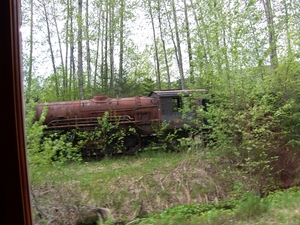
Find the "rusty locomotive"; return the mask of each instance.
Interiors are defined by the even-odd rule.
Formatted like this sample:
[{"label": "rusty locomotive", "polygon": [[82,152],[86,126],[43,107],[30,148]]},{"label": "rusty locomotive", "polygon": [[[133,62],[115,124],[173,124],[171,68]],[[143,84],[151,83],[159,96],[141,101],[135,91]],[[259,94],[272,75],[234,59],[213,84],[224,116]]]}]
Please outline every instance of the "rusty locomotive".
[{"label": "rusty locomotive", "polygon": [[[202,106],[205,99],[201,96],[208,92],[204,89],[199,90],[181,90],[153,91],[147,97],[140,96],[124,98],[110,98],[103,94],[95,95],[91,100],[83,100],[59,102],[41,103],[37,106],[36,113],[36,120],[39,120],[46,105],[47,105],[47,111],[45,119],[43,123],[46,125],[46,131],[67,131],[75,128],[81,130],[88,131],[95,130],[100,124],[98,119],[104,116],[105,113],[109,113],[108,119],[110,123],[118,123],[118,129],[124,130],[126,134],[122,141],[124,145],[121,153],[133,153],[139,150],[150,140],[155,138],[157,129],[163,122],[167,123],[166,132],[178,131],[179,136],[186,136],[187,132],[181,130],[185,124],[192,126],[197,126],[192,122],[196,115],[192,110],[193,106]],[[94,143],[86,144],[85,155],[98,155],[102,153],[97,150]],[[185,117],[182,111],[183,105],[188,103],[191,110]],[[188,100],[196,92],[197,99],[192,101]],[[112,153],[116,150],[113,146],[107,151]],[[128,128],[134,128],[135,132],[130,132]],[[97,143],[101,143],[100,139]]]}]

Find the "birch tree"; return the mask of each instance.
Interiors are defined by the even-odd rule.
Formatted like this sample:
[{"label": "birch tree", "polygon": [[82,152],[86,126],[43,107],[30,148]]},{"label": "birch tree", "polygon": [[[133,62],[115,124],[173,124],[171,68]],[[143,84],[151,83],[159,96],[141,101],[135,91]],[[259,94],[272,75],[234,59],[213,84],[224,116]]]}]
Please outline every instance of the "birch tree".
[{"label": "birch tree", "polygon": [[154,60],[155,58],[156,68],[157,76],[158,90],[161,90],[161,82],[160,65],[158,51],[157,40],[155,26],[154,20],[153,9],[151,0],[147,0],[147,6],[148,8],[151,21],[152,32],[153,36],[154,47],[155,55]]},{"label": "birch tree", "polygon": [[119,78],[118,87],[118,95],[116,96],[120,97],[122,96],[123,88],[123,66],[124,48],[124,23],[125,5],[125,0],[120,0],[120,8],[119,12],[120,22],[119,28],[120,26],[120,33],[119,44],[120,48],[119,55],[119,75],[118,80]]},{"label": "birch tree", "polygon": [[84,94],[84,90],[83,71],[83,47],[82,40],[83,42],[82,28],[83,24],[82,15],[82,8],[83,8],[82,4],[83,4],[82,0],[78,0],[78,14],[77,21],[78,29],[77,38],[78,56],[77,73],[78,79],[79,93],[80,99],[84,99],[85,98]]},{"label": "birch tree", "polygon": [[186,0],[183,1],[184,5],[184,15],[186,36],[187,44],[188,53],[189,69],[190,80],[193,85],[194,83],[194,72],[193,59],[192,48],[191,39],[190,30],[189,21],[188,8]]},{"label": "birch tree", "polygon": [[170,91],[171,87],[171,80],[169,64],[167,51],[166,46],[164,34],[163,29],[162,13],[162,9],[161,2],[162,1],[158,0],[157,4],[158,4],[157,8],[158,14],[158,21],[159,25],[160,37],[162,44],[164,59],[166,69],[167,73],[167,82],[168,88]]},{"label": "birch tree", "polygon": [[175,53],[177,56],[177,62],[180,76],[181,84],[181,89],[184,90],[185,88],[185,78],[183,68],[183,64],[181,46],[181,42],[179,34],[178,21],[175,4],[174,0],[171,0],[172,11],[173,15],[174,25],[174,29],[176,40],[176,48]]},{"label": "birch tree", "polygon": [[89,0],[86,0],[85,10],[85,31],[86,49],[86,61],[87,69],[86,67],[87,75],[87,89],[90,96],[91,97],[92,97],[92,93],[91,84],[92,83],[91,78],[91,61],[90,44],[90,38],[89,33],[90,35],[89,29],[90,31],[89,20]]},{"label": "birch tree", "polygon": [[59,95],[59,84],[57,74],[57,70],[55,60],[56,58],[54,52],[51,38],[52,34],[50,24],[50,22],[48,14],[50,10],[47,7],[47,5],[45,1],[43,0],[41,0],[41,4],[43,9],[44,17],[46,25],[47,33],[47,41],[49,45],[49,48],[51,57],[53,72],[53,76],[54,76],[56,95],[58,99]]},{"label": "birch tree", "polygon": [[269,44],[269,55],[271,67],[271,73],[274,74],[274,72],[278,65],[277,47],[277,43],[275,31],[274,21],[273,16],[274,18],[273,11],[271,1],[272,0],[262,0],[262,2],[264,9],[267,23]]}]

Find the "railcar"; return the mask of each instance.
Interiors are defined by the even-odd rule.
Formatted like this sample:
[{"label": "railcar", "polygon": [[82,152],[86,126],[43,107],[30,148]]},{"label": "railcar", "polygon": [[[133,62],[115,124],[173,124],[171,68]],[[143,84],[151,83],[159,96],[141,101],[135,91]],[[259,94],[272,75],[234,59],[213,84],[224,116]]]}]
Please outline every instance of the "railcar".
[{"label": "railcar", "polygon": [[[204,89],[198,90],[181,90],[153,91],[147,96],[140,96],[124,98],[110,98],[104,94],[95,95],[93,99],[87,100],[68,101],[60,102],[41,103],[37,106],[36,113],[36,120],[39,120],[44,109],[47,108],[47,112],[43,123],[46,127],[45,132],[54,131],[66,131],[74,129],[78,129],[84,131],[92,131],[100,127],[99,120],[108,112],[108,121],[118,126],[118,129],[124,130],[126,134],[122,141],[124,145],[122,153],[133,153],[139,150],[145,142],[146,144],[157,135],[157,131],[163,123],[168,125],[165,128],[165,132],[181,131],[179,136],[184,136],[188,133],[182,132],[184,125],[197,126],[193,121],[197,116],[193,109],[197,106],[204,105],[205,99],[201,96],[208,92]],[[84,151],[95,151],[95,143],[88,144]],[[190,111],[183,116],[183,108],[185,104],[189,104]],[[198,97],[192,101],[189,99],[193,95]],[[109,151],[114,151],[113,146]],[[137,132],[129,132],[133,129]],[[97,143],[101,143],[101,140],[97,140]]]}]

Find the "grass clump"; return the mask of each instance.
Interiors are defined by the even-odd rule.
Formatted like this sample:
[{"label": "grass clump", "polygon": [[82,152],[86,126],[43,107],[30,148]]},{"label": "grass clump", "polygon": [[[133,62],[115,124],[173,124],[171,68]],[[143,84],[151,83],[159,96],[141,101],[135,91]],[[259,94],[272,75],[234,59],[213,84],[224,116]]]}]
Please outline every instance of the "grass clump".
[{"label": "grass clump", "polygon": [[295,187],[287,190],[272,192],[267,196],[262,198],[254,193],[247,192],[239,199],[229,199],[216,203],[175,206],[160,213],[149,214],[147,218],[136,220],[134,224],[144,225],[149,224],[164,224],[169,225],[173,224],[192,225],[212,224],[210,225],[229,224],[243,225],[246,224],[262,224],[260,225],[275,224],[286,225],[290,224],[295,225],[300,223],[300,210],[299,206],[300,194],[300,187]]},{"label": "grass clump", "polygon": [[199,204],[191,205],[182,205],[173,207],[166,210],[161,213],[157,213],[149,215],[148,218],[141,221],[136,224],[147,224],[151,221],[152,224],[186,224],[184,225],[193,224],[230,224],[235,221],[247,220],[258,217],[267,212],[268,210],[268,202],[266,199],[262,199],[258,196],[254,194],[250,193],[246,193],[241,200],[235,199],[228,199],[224,201],[220,201],[216,203]]}]

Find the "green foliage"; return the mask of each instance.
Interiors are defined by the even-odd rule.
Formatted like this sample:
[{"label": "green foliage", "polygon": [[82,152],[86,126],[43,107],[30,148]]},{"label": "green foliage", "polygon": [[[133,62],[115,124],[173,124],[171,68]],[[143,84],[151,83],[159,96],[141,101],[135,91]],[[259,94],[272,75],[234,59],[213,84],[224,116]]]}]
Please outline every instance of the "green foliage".
[{"label": "green foliage", "polygon": [[43,142],[42,144],[43,148],[42,152],[46,154],[47,152],[47,156],[49,163],[62,163],[80,161],[82,160],[80,151],[81,147],[80,145],[74,144],[74,138],[76,134],[76,133],[71,131],[65,132],[60,132],[59,131],[49,134],[43,138]]},{"label": "green foliage", "polygon": [[257,218],[266,213],[267,213],[270,202],[267,198],[261,198],[258,196],[249,192],[245,192],[240,199],[234,198],[229,199],[224,201],[220,201],[216,203],[203,204],[187,205],[182,205],[169,208],[164,211],[160,213],[156,213],[148,215],[148,217],[137,224],[148,224],[150,221],[154,224],[180,224],[178,223],[187,224],[230,224],[230,222],[235,220],[239,221],[243,221],[248,220],[253,218]]},{"label": "green foliage", "polygon": [[269,203],[268,199],[264,198],[262,198],[259,196],[255,194],[250,192],[246,192],[238,203],[234,211],[234,216],[239,220],[247,220],[253,218],[257,218],[268,211]]},{"label": "green foliage", "polygon": [[64,163],[72,161],[79,161],[81,160],[79,148],[81,146],[73,145],[74,135],[75,137],[74,131],[62,132],[64,131],[47,131],[47,126],[43,125],[48,109],[47,104],[43,111],[39,121],[35,121],[36,107],[37,103],[30,103],[26,105],[27,109],[26,122],[26,132],[28,160],[31,166],[50,164],[54,162],[59,163]]},{"label": "green foliage", "polygon": [[42,150],[41,141],[42,137],[43,137],[45,126],[43,125],[42,124],[45,119],[45,118],[47,111],[47,107],[45,107],[43,111],[39,121],[35,121],[35,112],[36,114],[35,108],[37,104],[33,102],[29,102],[26,106],[26,132],[27,152],[29,164],[46,163],[48,163],[47,154],[49,153],[45,152],[41,154],[38,154],[44,150]]},{"label": "green foliage", "polygon": [[119,128],[119,122],[118,117],[112,116],[113,113],[105,112],[103,117],[98,118],[98,126],[96,126],[94,130],[88,131],[82,131],[78,129],[70,130],[66,131],[62,130],[47,130],[46,126],[42,125],[47,109],[45,108],[41,117],[41,120],[30,125],[31,118],[30,120],[31,111],[28,115],[27,138],[29,163],[33,165],[58,163],[63,164],[69,162],[80,162],[83,156],[82,153],[87,147],[89,150],[89,157],[108,155],[121,151],[125,148],[125,144],[123,140],[126,135],[136,133],[135,129],[132,127],[126,130]]},{"label": "green foliage", "polygon": [[46,133],[46,137],[44,132],[40,134],[39,138],[32,142],[33,148],[28,148],[29,155],[28,156],[30,165],[34,165],[47,164],[72,162],[77,161],[81,161],[80,146],[74,144],[70,139],[72,136],[72,132],[63,132],[55,131],[57,132]]},{"label": "green foliage", "polygon": [[157,143],[161,144],[163,144],[159,147],[165,151],[175,151],[179,150],[178,132],[176,129],[172,130],[169,129],[170,122],[164,121],[160,123],[156,123],[152,124],[152,128],[154,133],[156,137],[155,141],[151,144],[153,147],[157,145]]},{"label": "green foliage", "polygon": [[183,119],[188,120],[186,121],[192,122],[193,127],[192,129],[188,122],[185,124],[185,128],[191,130],[189,131],[195,135],[203,131],[203,129],[207,129],[209,128],[205,122],[206,112],[207,114],[204,103],[208,100],[209,95],[200,91],[199,91],[192,93],[187,96],[185,96],[182,94],[180,94],[183,104],[182,110],[181,108],[180,111],[183,115]]},{"label": "green foliage", "polygon": [[[199,215],[199,216],[203,215],[208,212],[215,209],[220,210],[231,210],[235,208],[236,204],[236,202],[232,201],[220,201],[220,202],[213,204],[205,204],[187,205],[183,205],[169,208],[161,213],[159,214],[153,214],[153,219],[154,218],[171,218],[175,216],[179,216],[179,215],[185,219],[185,220],[189,220],[192,215]],[[150,214],[149,217],[152,217]]]},{"label": "green foliage", "polygon": [[[94,130],[90,131],[77,132],[78,139],[80,140],[78,143],[82,149],[83,148],[91,143],[96,145],[96,147],[99,151],[109,155],[113,152],[109,152],[113,147],[115,152],[120,151],[124,146],[122,141],[126,134],[125,130],[119,128],[119,123],[118,118],[110,115],[114,113],[105,112],[103,116],[98,118],[98,126]],[[132,127],[127,131],[132,132],[136,132]],[[115,121],[110,121],[110,116],[114,117]]]},{"label": "green foliage", "polygon": [[258,189],[264,192],[271,189],[275,189],[279,186],[289,186],[299,183],[299,176],[295,173],[299,168],[295,160],[300,155],[299,140],[300,131],[299,126],[299,99],[300,95],[298,90],[300,69],[300,65],[291,58],[288,58],[280,63],[276,71],[276,75],[271,77],[269,70],[265,69],[264,79],[260,80],[253,72],[256,70],[246,70],[240,76],[234,77],[234,81],[235,86],[228,90],[223,88],[219,89],[210,90],[208,109],[204,114],[212,131],[209,135],[209,141],[208,146],[215,156],[226,157],[232,161],[234,166],[240,169],[241,174],[250,190],[254,189]]}]

